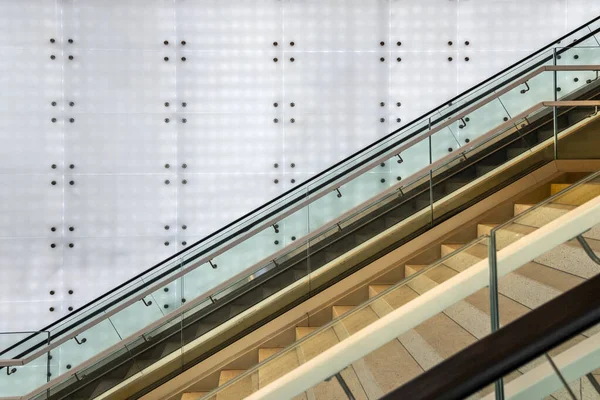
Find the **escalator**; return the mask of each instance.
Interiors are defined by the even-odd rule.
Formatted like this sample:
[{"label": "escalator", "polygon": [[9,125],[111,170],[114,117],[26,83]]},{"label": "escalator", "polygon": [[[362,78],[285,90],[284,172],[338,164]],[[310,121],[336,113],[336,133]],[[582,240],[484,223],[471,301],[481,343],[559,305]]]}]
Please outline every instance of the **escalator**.
[{"label": "escalator", "polygon": [[[214,354],[240,338],[404,244],[523,177],[558,159],[600,159],[600,141],[595,137],[600,96],[600,82],[597,78],[600,61],[600,33],[597,18],[473,89],[339,163],[291,191],[129,281],[59,321],[0,351],[0,397],[23,396],[39,399],[88,399],[96,397],[163,360],[163,366],[152,376],[153,384],[137,388],[137,397]],[[276,252],[264,244],[274,234],[283,233],[291,238],[286,247]],[[338,262],[351,251],[351,259]],[[199,345],[194,344],[212,334]],[[569,45],[556,48],[561,42]],[[341,308],[335,316],[345,313]]]}]

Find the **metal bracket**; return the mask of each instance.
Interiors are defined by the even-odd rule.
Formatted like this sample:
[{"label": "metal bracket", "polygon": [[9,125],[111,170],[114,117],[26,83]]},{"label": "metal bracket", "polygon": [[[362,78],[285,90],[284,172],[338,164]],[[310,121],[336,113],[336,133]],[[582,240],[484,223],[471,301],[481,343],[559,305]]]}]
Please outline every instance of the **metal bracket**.
[{"label": "metal bracket", "polygon": [[582,235],[578,235],[576,238],[585,251],[589,258],[597,264],[600,265],[600,258],[596,255]]},{"label": "metal bracket", "polygon": [[209,260],[209,263],[213,269],[216,269],[218,267],[216,263],[215,265],[212,261],[213,260]]},{"label": "metal bracket", "polygon": [[459,120],[463,123],[457,127],[459,127],[459,129],[462,129],[466,127],[467,126],[467,122],[465,121],[464,117]]},{"label": "metal bracket", "polygon": [[340,198],[342,197],[342,195],[338,187],[337,189],[336,187],[335,192],[337,192],[337,197]]},{"label": "metal bracket", "polygon": [[596,73],[596,77],[593,79],[589,79],[585,82],[588,84],[589,84],[599,79],[600,78],[599,74],[599,71],[595,71]]},{"label": "metal bracket", "polygon": [[279,229],[277,228],[279,228],[278,224],[273,224],[272,226],[275,232],[275,233],[279,233]]},{"label": "metal bracket", "polygon": [[80,341],[77,337],[78,336],[74,336],[73,338],[76,342],[79,346],[80,345],[86,342],[87,340],[86,338],[82,338]]},{"label": "metal bracket", "polygon": [[398,157],[397,163],[399,164],[403,162],[403,160],[400,154],[397,154],[396,157]]},{"label": "metal bracket", "polygon": [[152,305],[152,301],[146,301],[145,298],[143,298],[141,299],[145,306],[147,307]]},{"label": "metal bracket", "polygon": [[337,228],[338,226],[338,231],[341,232],[342,230],[342,228],[339,223],[336,223]]},{"label": "metal bracket", "polygon": [[14,368],[6,367],[7,375],[10,375],[15,373],[16,371],[17,373],[17,369],[13,367]]},{"label": "metal bracket", "polygon": [[210,295],[208,296],[212,303],[212,304],[216,304],[214,303],[216,302],[212,296],[213,295]]},{"label": "metal bracket", "polygon": [[591,118],[596,116],[597,114],[598,116],[598,106],[595,106],[595,109],[594,113],[591,114],[587,116],[587,118]]},{"label": "metal bracket", "polygon": [[404,192],[403,192],[401,187],[397,189],[399,190],[398,191],[400,196],[404,196]]},{"label": "metal bracket", "polygon": [[530,88],[527,81],[523,83],[526,87],[528,89],[523,89],[519,92],[522,94],[523,94],[527,93],[530,89]]}]

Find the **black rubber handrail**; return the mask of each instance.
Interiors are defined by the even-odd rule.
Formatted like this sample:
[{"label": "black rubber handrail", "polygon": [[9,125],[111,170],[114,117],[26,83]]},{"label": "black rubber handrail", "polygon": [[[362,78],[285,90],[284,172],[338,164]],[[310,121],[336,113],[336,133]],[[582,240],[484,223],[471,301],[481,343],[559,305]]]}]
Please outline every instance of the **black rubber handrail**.
[{"label": "black rubber handrail", "polygon": [[[292,200],[263,216],[247,226],[240,228],[226,238],[214,243],[206,249],[185,260],[185,265],[206,254],[237,236],[246,232],[267,219],[277,214],[321,189],[330,183],[351,172],[395,147],[409,140],[429,128],[425,126],[392,143],[358,163],[348,168],[308,191],[302,191],[301,189],[353,158],[369,150],[399,132],[422,121],[427,116],[451,104],[512,69],[524,63],[542,53],[566,38],[587,27],[596,21],[600,20],[598,16],[540,49],[475,86],[465,91],[448,101],[351,155],[309,179],[298,186],[284,193],[209,235],[195,242],[187,248],[182,250],[135,276],[40,330],[50,330],[57,325],[85,309],[97,303],[112,294],[187,252],[262,210],[295,191],[300,191],[299,195]],[[146,281],[126,294],[120,296],[109,303],[53,334],[51,340],[87,321],[130,296],[137,291],[144,288],[168,275],[183,265],[177,265]],[[528,73],[552,59],[552,55],[545,57],[513,76],[489,89],[433,121],[432,125],[444,120],[449,116],[469,106],[492,93],[509,82]],[[564,52],[600,32],[600,27],[558,50],[558,54]],[[35,337],[32,335],[11,346],[0,353],[0,357],[9,351]],[[16,357],[20,358],[46,344],[46,342],[40,342]]]},{"label": "black rubber handrail", "polygon": [[600,322],[600,274],[564,293],[447,359],[404,385],[385,395],[382,399],[456,400],[466,398],[513,371]]}]

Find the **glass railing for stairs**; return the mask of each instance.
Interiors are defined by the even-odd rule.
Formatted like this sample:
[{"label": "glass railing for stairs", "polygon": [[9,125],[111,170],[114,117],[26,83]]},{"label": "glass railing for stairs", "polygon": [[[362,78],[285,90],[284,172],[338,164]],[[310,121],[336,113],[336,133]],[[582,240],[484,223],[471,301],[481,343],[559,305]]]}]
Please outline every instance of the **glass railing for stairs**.
[{"label": "glass railing for stairs", "polygon": [[[163,340],[165,332],[179,325],[186,329],[189,321],[221,312],[220,319],[209,330],[237,316],[246,320],[237,327],[249,327],[263,317],[252,307],[286,288],[292,288],[293,293],[280,300],[280,310],[313,293],[315,289],[352,270],[347,264],[335,265],[336,258],[383,230],[397,227],[401,238],[408,240],[520,175],[561,156],[563,149],[567,159],[575,141],[574,126],[594,121],[600,82],[594,78],[600,67],[599,27],[596,19],[467,92],[362,150],[212,235],[202,240],[44,329],[50,335],[32,334],[0,350],[0,396],[17,396],[48,393],[73,381],[79,382],[109,360],[135,360],[129,371],[142,370],[145,364],[136,358],[141,347],[154,335]],[[181,340],[179,348],[167,354],[180,354],[175,368],[182,368],[198,355],[184,352],[183,347],[205,333],[194,325],[194,334]],[[52,358],[48,372],[32,366]],[[505,170],[501,177],[489,173],[500,167]],[[596,149],[587,146],[588,156],[594,158]],[[248,294],[243,304],[233,301]],[[29,374],[36,375],[35,379],[17,378]],[[363,261],[375,254],[362,253]],[[590,109],[581,115],[575,111]]]},{"label": "glass railing for stairs", "polygon": [[[220,395],[243,392],[245,397],[272,399],[284,393],[287,398],[302,394],[295,385],[298,381],[307,397],[319,399],[335,394],[335,398],[380,398],[493,332],[538,308],[568,290],[597,275],[600,271],[600,172],[597,172],[519,214],[481,237],[395,285],[297,342],[205,396],[203,400],[216,399]],[[438,313],[432,312],[415,323],[409,310],[394,323],[383,325],[388,329],[375,328],[377,322],[410,302],[423,296],[461,273],[464,279],[455,286],[464,288],[464,294],[442,298],[441,291],[421,303],[426,310],[426,302],[443,304]],[[319,369],[317,364],[308,363],[319,355],[322,360],[328,359],[327,350],[358,333],[363,334],[361,338],[336,350],[351,362],[340,365],[336,356],[329,358],[330,367]],[[505,377],[506,382],[499,381],[500,392],[507,385],[515,392],[522,384],[512,382],[545,362],[541,357]],[[564,343],[550,354],[567,351],[598,332],[595,328]],[[556,390],[564,390],[555,379],[549,387],[534,373],[538,391],[545,392],[544,396],[523,398],[544,398]],[[570,381],[580,385],[588,383],[576,380],[600,366],[600,360],[580,374],[569,374]],[[392,340],[378,339],[373,351],[360,350],[360,344],[382,335]],[[503,249],[513,250],[506,256],[500,275],[496,264]],[[492,385],[478,392],[476,398],[493,393],[496,388]],[[315,385],[301,384],[317,377],[325,379]],[[546,231],[536,238],[527,235],[546,227]],[[304,365],[304,370],[291,377],[287,374]],[[482,280],[474,278],[479,271],[487,272]],[[549,270],[536,275],[536,268]],[[258,384],[246,385],[249,379]],[[533,277],[547,284],[540,285]]]}]

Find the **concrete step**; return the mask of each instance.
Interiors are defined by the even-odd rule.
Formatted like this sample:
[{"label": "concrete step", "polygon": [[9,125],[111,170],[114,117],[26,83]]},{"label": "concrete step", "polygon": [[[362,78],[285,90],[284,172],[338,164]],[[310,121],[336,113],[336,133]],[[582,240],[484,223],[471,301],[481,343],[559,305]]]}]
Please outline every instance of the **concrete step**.
[{"label": "concrete step", "polygon": [[[216,400],[237,400],[248,396],[259,389],[258,378],[255,373],[245,377],[219,392],[216,396]],[[244,373],[247,370],[221,370],[220,372],[218,386],[222,386],[231,380]]]},{"label": "concrete step", "polygon": [[[339,342],[339,339],[334,328],[330,328],[309,338],[296,346],[298,358],[301,364],[315,357]],[[305,393],[307,398],[345,400],[348,398],[335,378],[315,386]],[[353,364],[340,373],[356,398],[367,398],[356,374]],[[318,329],[315,327],[296,327],[296,341],[301,339]]]},{"label": "concrete step", "polygon": [[406,264],[405,267],[405,277],[408,277],[418,272],[419,272],[428,266],[429,265],[412,265]]},{"label": "concrete step", "polygon": [[276,354],[281,353],[277,358],[259,368],[258,373],[259,385],[261,388],[265,386],[298,367],[300,363],[296,349],[285,350],[282,348],[259,348],[258,359],[259,363]]},{"label": "concrete step", "polygon": [[[455,270],[460,272],[465,270],[484,259],[487,259],[488,253],[487,245],[481,243],[477,243],[450,257],[444,260],[444,265]],[[445,257],[464,246],[464,244],[441,244],[441,251],[442,257]]]},{"label": "concrete step", "polygon": [[[572,189],[554,201],[554,203],[564,204],[578,206],[600,195],[600,183],[586,183]],[[550,185],[552,196],[573,185],[570,184],[560,184],[554,183]]]},{"label": "concrete step", "polygon": [[[573,205],[553,203],[541,206],[518,219],[518,223],[529,226],[540,227],[558,218],[577,207]],[[515,216],[518,216],[531,208],[535,205],[529,204],[514,204],[514,210]],[[582,236],[589,238],[600,240],[600,226],[596,226]]]}]

